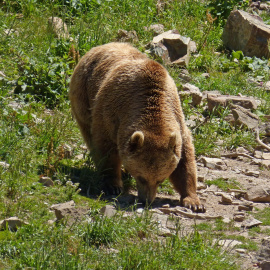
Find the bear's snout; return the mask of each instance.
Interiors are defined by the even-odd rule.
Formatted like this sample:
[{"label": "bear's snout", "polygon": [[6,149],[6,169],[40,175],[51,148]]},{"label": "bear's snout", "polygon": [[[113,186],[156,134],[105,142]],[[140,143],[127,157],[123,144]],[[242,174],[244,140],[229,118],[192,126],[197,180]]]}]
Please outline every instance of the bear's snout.
[{"label": "bear's snout", "polygon": [[145,204],[149,203],[148,204],[153,202],[156,196],[157,189],[158,185],[151,185],[145,181],[146,182],[141,183],[141,181],[137,181],[138,196],[139,200],[140,201]]}]

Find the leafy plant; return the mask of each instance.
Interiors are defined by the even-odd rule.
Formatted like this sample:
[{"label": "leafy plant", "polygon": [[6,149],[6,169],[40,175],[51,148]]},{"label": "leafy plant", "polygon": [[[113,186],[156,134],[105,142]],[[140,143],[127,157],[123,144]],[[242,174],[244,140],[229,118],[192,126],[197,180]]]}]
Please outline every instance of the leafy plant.
[{"label": "leafy plant", "polygon": [[39,101],[43,101],[48,107],[52,107],[58,105],[63,102],[67,99],[67,89],[69,81],[69,76],[71,72],[68,59],[67,58],[65,63],[61,58],[57,57],[48,57],[48,62],[46,63],[40,64],[36,61],[31,59],[26,59],[23,63],[19,63],[18,67],[20,71],[20,75],[16,82],[16,85],[14,93],[17,94],[21,94],[27,99],[33,97]]},{"label": "leafy plant", "polygon": [[235,0],[220,0],[214,1],[212,0],[208,5],[208,7],[213,17],[217,17],[217,22],[224,24],[230,13],[233,9],[242,9],[248,6],[249,2],[248,0],[241,0],[243,1]]}]

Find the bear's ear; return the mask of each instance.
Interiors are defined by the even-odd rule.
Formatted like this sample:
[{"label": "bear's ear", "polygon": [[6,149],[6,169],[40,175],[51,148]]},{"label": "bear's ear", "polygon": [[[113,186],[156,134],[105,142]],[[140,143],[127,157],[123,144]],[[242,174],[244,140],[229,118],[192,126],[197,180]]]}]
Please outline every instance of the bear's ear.
[{"label": "bear's ear", "polygon": [[170,136],[169,144],[169,148],[174,150],[177,142],[178,136],[176,132],[172,132]]},{"label": "bear's ear", "polygon": [[135,131],[132,135],[130,139],[130,142],[131,150],[135,151],[133,150],[135,150],[142,147],[144,142],[144,136],[143,132],[139,131]]}]

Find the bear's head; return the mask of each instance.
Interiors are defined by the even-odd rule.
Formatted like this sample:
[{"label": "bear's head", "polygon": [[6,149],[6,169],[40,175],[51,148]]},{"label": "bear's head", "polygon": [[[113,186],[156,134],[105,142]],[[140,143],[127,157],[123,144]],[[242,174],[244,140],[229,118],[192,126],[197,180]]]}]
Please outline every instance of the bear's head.
[{"label": "bear's head", "polygon": [[135,131],[129,138],[124,151],[120,151],[122,162],[125,168],[136,180],[138,192],[138,196],[141,201],[151,203],[155,198],[158,186],[161,183],[168,177],[169,177],[178,165],[181,155],[181,141],[180,132],[172,132],[170,131],[161,135],[155,135],[150,132]]}]

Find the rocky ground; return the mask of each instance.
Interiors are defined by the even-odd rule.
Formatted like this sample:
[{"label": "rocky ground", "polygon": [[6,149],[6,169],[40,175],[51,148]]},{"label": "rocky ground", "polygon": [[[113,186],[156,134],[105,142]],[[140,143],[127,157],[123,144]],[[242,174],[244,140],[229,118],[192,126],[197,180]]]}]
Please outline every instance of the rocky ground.
[{"label": "rocky ground", "polygon": [[[159,194],[152,206],[153,218],[159,222],[160,226],[160,235],[163,236],[169,235],[173,226],[167,217],[172,216],[178,218],[184,231],[188,232],[194,228],[194,224],[207,223],[214,223],[216,219],[221,218],[225,223],[238,229],[234,231],[229,229],[226,233],[230,235],[242,236],[256,242],[260,248],[258,252],[250,252],[236,246],[242,243],[235,240],[223,240],[219,242],[223,247],[238,255],[239,259],[237,263],[241,269],[270,269],[270,239],[264,238],[268,235],[263,233],[252,237],[248,234],[251,227],[260,226],[262,231],[269,229],[269,226],[264,226],[261,221],[254,218],[254,213],[270,206],[270,190],[269,185],[270,171],[261,167],[256,159],[250,156],[250,158],[239,155],[237,158],[229,158],[215,159],[207,158],[208,162],[207,164],[204,158],[198,159],[198,193],[207,210],[205,214],[196,214],[191,211],[179,206],[179,199],[178,195],[171,196]],[[209,181],[222,178],[226,180],[234,179],[239,187],[227,190],[226,192],[215,185],[209,185]],[[133,203],[136,193],[119,198],[119,206],[125,208],[128,203]],[[208,186],[203,183],[207,179]],[[143,211],[138,208],[137,211]]]},{"label": "rocky ground", "polygon": [[[255,152],[255,155],[247,152],[240,148],[233,154],[226,154],[226,156],[234,156],[234,158],[223,157],[221,158],[210,158],[202,157],[198,159],[198,193],[207,210],[206,213],[200,214],[193,213],[191,210],[179,206],[179,197],[177,194],[173,195],[167,195],[159,194],[151,207],[152,219],[159,224],[159,237],[165,237],[170,235],[175,229],[175,220],[178,220],[181,225],[182,233],[186,234],[194,230],[194,224],[198,225],[202,223],[213,224],[219,219],[223,220],[223,225],[229,229],[224,230],[226,235],[228,235],[228,239],[216,240],[225,251],[237,254],[237,265],[239,265],[239,269],[270,269],[270,238],[266,238],[270,228],[254,217],[255,213],[270,206],[270,190],[269,186],[270,170],[261,167],[262,161],[269,161],[266,159],[257,159],[260,155],[268,158],[269,153],[261,151]],[[127,194],[111,200],[113,205],[107,205],[100,210],[101,214],[111,217],[118,211],[122,211],[123,217],[138,214],[142,214],[144,210],[138,203],[136,211],[132,210],[136,201],[136,191],[131,191]],[[68,217],[68,223],[72,223],[76,220],[80,219],[87,214],[87,209],[76,207],[72,201],[64,204],[54,205],[50,207],[52,211],[55,211],[56,219],[48,222],[52,223],[65,217]],[[259,249],[256,251],[252,251],[239,247],[243,242],[236,240],[232,240],[232,236],[239,237],[240,236],[253,241],[258,245]],[[210,184],[217,179],[222,179],[223,182],[234,183],[234,188],[221,189],[215,184]],[[255,234],[250,234],[249,230],[254,227],[260,227],[260,232]],[[104,198],[107,200],[111,198]]]}]

